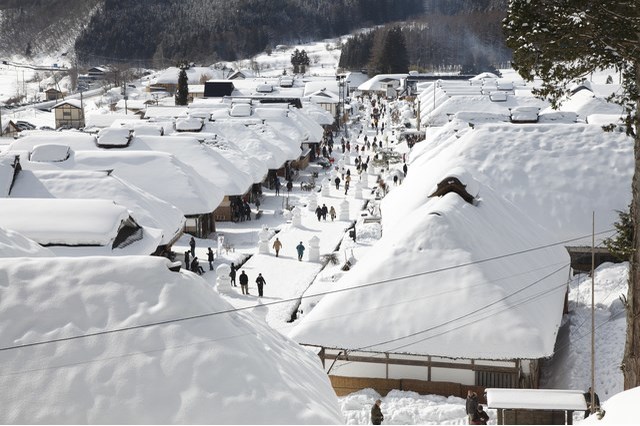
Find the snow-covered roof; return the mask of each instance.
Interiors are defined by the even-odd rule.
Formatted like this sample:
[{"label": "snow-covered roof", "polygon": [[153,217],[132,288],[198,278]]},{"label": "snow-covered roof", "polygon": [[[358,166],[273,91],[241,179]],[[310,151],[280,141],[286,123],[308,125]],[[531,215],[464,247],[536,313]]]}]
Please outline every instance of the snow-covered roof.
[{"label": "snow-covered roof", "polygon": [[[610,230],[618,219],[616,210],[625,210],[631,198],[630,192],[619,189],[630,187],[633,171],[633,142],[624,132],[604,132],[601,126],[578,123],[537,124],[479,123],[471,128],[466,121],[454,120],[428,136],[429,144],[414,144],[410,157],[410,170],[415,165],[440,173],[443,166],[464,166],[478,179],[489,185],[526,212],[535,222],[543,224],[560,239],[570,239],[590,234],[592,215],[583,213],[595,211],[596,231]],[[427,173],[420,183],[406,178],[401,186],[408,191],[422,192],[426,180],[432,181],[436,178]],[[419,207],[419,199],[397,200],[395,193],[390,193],[382,203],[403,203],[409,209]],[[389,211],[384,214],[392,223],[399,218]]]},{"label": "snow-covered roof", "polygon": [[184,163],[194,168],[205,181],[221,190],[226,195],[242,195],[249,190],[253,181],[249,173],[230,162],[218,153],[202,146],[197,139],[190,137],[168,136],[142,136],[134,138],[128,150],[150,150],[164,152],[174,155]]},{"label": "snow-covered roof", "polygon": [[303,96],[306,97],[311,96],[319,92],[326,92],[329,96],[333,96],[337,98],[339,93],[339,85],[337,80],[333,79],[319,79],[317,80],[312,80],[305,83]]},{"label": "snow-covered roof", "polygon": [[114,175],[139,188],[175,206],[187,215],[210,213],[216,209],[224,198],[223,192],[216,186],[208,183],[190,166],[180,161],[174,156],[164,152],[124,150],[96,150],[94,151],[72,151],[69,159],[65,161],[52,163],[32,162],[26,160],[21,162],[23,168],[30,170],[47,170],[51,169],[68,170],[112,170]]},{"label": "snow-covered roof", "polygon": [[53,252],[30,239],[15,231],[0,227],[0,258],[23,257],[47,257],[54,256]]},{"label": "snow-covered roof", "polygon": [[[254,184],[262,183],[267,175],[269,167],[268,168],[269,161],[267,160],[272,158],[271,152],[266,152],[263,150],[256,154],[248,150],[244,151],[235,143],[221,135],[219,132],[214,133],[206,132],[191,133],[187,132],[185,133],[176,133],[176,136],[193,137],[197,138],[204,147],[214,150],[240,169],[250,174]],[[252,132],[247,129],[250,134]]]},{"label": "snow-covered roof", "polygon": [[[221,71],[208,67],[191,67],[186,70],[188,84],[198,84],[204,79],[221,78],[222,76]],[[178,84],[178,79],[180,71],[180,68],[174,67],[169,67],[160,73],[152,83],[153,84]]]},{"label": "snow-covered roof", "polygon": [[123,120],[131,121],[132,120],[138,120],[141,118],[137,115],[133,114],[129,114],[105,113],[101,114],[95,113],[89,113],[85,115],[85,122],[87,128],[106,128],[112,126],[114,122],[117,122]]},{"label": "snow-covered roof", "polygon": [[[529,219],[519,207],[509,202],[498,192],[474,179],[469,173],[450,167],[428,176],[412,164],[403,185],[390,192],[382,204],[384,234],[366,258],[359,259],[351,271],[334,285],[336,292],[323,297],[311,312],[302,317],[290,336],[301,343],[342,349],[414,354],[473,359],[538,359],[552,354],[561,320],[570,258],[561,245],[516,256],[502,256],[545,245],[556,238]],[[471,205],[454,191],[440,197],[428,198],[437,183],[449,176],[458,176],[478,200]],[[404,185],[411,179],[420,181],[420,190],[408,194]],[[409,211],[405,201],[411,197],[413,201]]]},{"label": "snow-covered roof", "polygon": [[[0,422],[10,424],[50,423],[55,424],[107,423],[112,424],[196,424],[209,423],[232,424],[339,424],[344,422],[336,395],[316,355],[302,348],[247,312],[236,311],[202,278],[190,272],[170,272],[170,261],[161,257],[130,256],[117,258],[103,257],[28,259],[0,259],[0,273],[10,285],[0,285],[0,347],[5,348],[67,338],[71,340],[6,350],[2,352],[3,379],[0,383]],[[101,332],[106,334],[85,338],[79,336]],[[136,326],[130,331],[115,331]],[[173,321],[191,316],[191,320]]]},{"label": "snow-covered roof", "polygon": [[[111,245],[116,237],[123,221],[129,219],[130,213],[124,206],[117,205],[113,201],[101,199],[65,199],[5,198],[0,200],[0,227],[14,230],[43,245],[90,246],[96,245],[101,246]],[[152,253],[158,245],[156,244],[147,254]]]},{"label": "snow-covered roof", "polygon": [[487,407],[491,409],[517,409],[540,410],[559,410],[584,411],[587,409],[583,391],[577,390],[543,389],[516,389],[486,388]]},{"label": "snow-covered roof", "polygon": [[171,118],[178,118],[187,117],[189,109],[187,106],[153,106],[149,105],[145,112],[145,119]]},{"label": "snow-covered roof", "polygon": [[371,78],[358,86],[358,90],[363,91],[382,91],[386,90],[389,82],[399,82],[405,79],[409,75],[402,73],[400,74],[379,74]]},{"label": "snow-covered roof", "polygon": [[203,126],[203,120],[199,118],[189,117],[184,118],[180,118],[176,119],[175,126],[176,131],[200,131]]},{"label": "snow-covered roof", "polygon": [[140,225],[163,230],[161,244],[168,244],[181,233],[185,221],[184,213],[174,206],[144,191],[106,171],[60,170],[23,170],[18,176],[12,189],[11,198],[59,198],[102,199],[111,200],[117,204],[126,207],[133,215]]},{"label": "snow-covered roof", "polygon": [[[296,152],[289,156],[282,150],[282,144],[278,144],[276,140],[258,134],[241,123],[230,120],[206,124],[207,130],[220,135],[225,139],[232,143],[243,152],[246,157],[251,157],[257,160],[267,168],[276,170],[283,166],[286,161],[297,159],[300,151]],[[215,140],[210,143],[217,145]]]},{"label": "snow-covered roof", "polygon": [[82,109],[82,102],[78,99],[67,99],[65,100],[60,102],[56,104],[52,107],[52,109],[56,109],[57,108],[65,105],[69,105],[74,107],[78,109]]},{"label": "snow-covered roof", "polygon": [[[547,106],[548,102],[532,97],[525,97],[507,96],[506,100],[502,101],[493,101],[489,95],[471,95],[463,94],[449,95],[437,87],[434,103],[433,96],[433,90],[424,91],[421,95],[421,106],[420,113],[422,123],[434,126],[442,126],[448,122],[451,116],[462,111],[473,113],[478,112],[482,113],[505,114],[509,115],[509,108],[513,109],[521,106],[526,107],[543,108]],[[432,109],[435,103],[436,108]]]},{"label": "snow-covered roof", "polygon": [[128,146],[131,140],[132,136],[131,131],[125,128],[118,128],[108,127],[100,130],[97,136],[97,145],[104,148],[109,147],[120,148]]},{"label": "snow-covered roof", "polygon": [[324,125],[330,125],[334,123],[334,118],[331,113],[323,108],[317,104],[313,102],[304,102],[303,105],[302,112],[314,120],[317,124]]},{"label": "snow-covered roof", "polygon": [[59,132],[53,131],[37,131],[35,132],[30,132],[27,136],[16,139],[9,146],[9,151],[32,151],[38,145],[65,145],[69,147],[73,150],[83,150],[98,149],[96,145],[96,136],[82,132],[66,131]]}]

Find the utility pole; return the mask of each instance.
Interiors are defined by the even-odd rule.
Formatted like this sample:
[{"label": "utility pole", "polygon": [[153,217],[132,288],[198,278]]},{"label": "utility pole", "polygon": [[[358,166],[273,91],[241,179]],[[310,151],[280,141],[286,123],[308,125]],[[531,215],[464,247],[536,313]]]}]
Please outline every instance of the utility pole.
[{"label": "utility pole", "polygon": [[594,295],[595,289],[595,212],[592,212],[592,251],[591,284],[591,376],[590,399],[590,414],[595,413],[595,299]]}]

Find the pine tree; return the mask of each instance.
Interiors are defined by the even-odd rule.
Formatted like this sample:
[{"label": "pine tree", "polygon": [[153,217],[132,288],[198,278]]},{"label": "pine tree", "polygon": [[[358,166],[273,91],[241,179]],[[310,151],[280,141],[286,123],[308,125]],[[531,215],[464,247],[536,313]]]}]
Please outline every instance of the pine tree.
[{"label": "pine tree", "polygon": [[188,80],[185,66],[181,66],[178,78],[178,83],[176,92],[175,97],[175,105],[187,105],[188,101]]},{"label": "pine tree", "polygon": [[629,281],[627,317],[627,337],[622,365],[625,389],[640,386],[640,236],[638,232],[640,228],[640,93],[640,3],[636,0],[623,0],[612,2],[597,0],[510,0],[508,14],[504,22],[508,46],[513,49],[514,59],[513,66],[524,79],[531,80],[537,75],[544,83],[535,93],[550,100],[554,107],[566,92],[569,84],[585,78],[590,72],[600,69],[614,67],[622,71],[623,78],[621,94],[612,99],[623,106],[627,114],[626,121],[628,134],[634,137],[635,172],[632,181],[632,202],[630,212],[632,228],[634,233]]},{"label": "pine tree", "polygon": [[633,249],[633,239],[634,231],[630,211],[617,211],[620,220],[614,224],[614,226],[617,232],[613,237],[605,239],[603,242],[611,254],[612,254],[621,261],[629,261],[632,259]]},{"label": "pine tree", "polygon": [[396,73],[404,73],[408,72],[409,60],[405,40],[400,26],[394,26],[389,29],[375,36],[373,44],[372,55],[370,63],[370,69],[375,73],[389,74]]}]

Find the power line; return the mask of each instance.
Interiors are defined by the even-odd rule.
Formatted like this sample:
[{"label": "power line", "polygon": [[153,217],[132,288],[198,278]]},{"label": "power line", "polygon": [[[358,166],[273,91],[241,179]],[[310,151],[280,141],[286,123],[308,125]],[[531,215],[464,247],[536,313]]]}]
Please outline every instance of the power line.
[{"label": "power line", "polygon": [[[366,288],[381,285],[399,280],[434,274],[442,272],[479,264],[514,256],[565,244],[569,242],[575,241],[588,237],[586,236],[579,237],[548,244],[532,248],[517,251],[474,261],[467,262],[462,264],[449,266],[427,271],[390,278],[347,288],[331,290],[324,292],[314,294],[310,296],[302,296],[244,307],[230,309],[171,319],[124,327],[84,334],[15,345],[10,346],[0,347],[0,352],[17,349],[33,347],[52,343],[56,343],[129,331],[163,325],[199,319],[242,311],[255,308],[261,306],[268,306],[292,302],[312,297],[316,297]],[[612,230],[598,232],[597,235],[611,232]]]}]

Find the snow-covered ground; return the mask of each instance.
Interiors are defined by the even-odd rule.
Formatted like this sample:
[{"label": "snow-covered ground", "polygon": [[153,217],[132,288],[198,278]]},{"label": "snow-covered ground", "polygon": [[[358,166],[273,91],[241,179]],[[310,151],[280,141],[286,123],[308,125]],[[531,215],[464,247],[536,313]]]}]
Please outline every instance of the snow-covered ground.
[{"label": "snow-covered ground", "polygon": [[[214,294],[218,276],[203,263],[206,273],[200,277],[185,271],[175,276],[149,272],[151,260],[125,260],[134,276],[118,270],[119,281],[130,283],[128,289],[107,279],[104,289],[92,288],[92,276],[99,270],[104,277],[115,260],[24,260],[23,256],[49,256],[48,252],[11,231],[0,232],[0,253],[3,258],[17,257],[21,260],[1,259],[0,269],[24,283],[25,289],[35,289],[28,314],[19,302],[23,290],[13,294],[12,307],[1,310],[8,320],[0,322],[20,328],[17,334],[0,333],[3,347],[77,333],[138,324],[141,318],[163,319],[170,313],[181,316],[216,310],[239,310],[238,318],[218,320],[214,327],[239,330],[247,339],[220,337],[221,330],[190,328],[145,333],[149,340],[126,339],[109,347],[100,342],[84,345],[81,354],[71,352],[70,345],[54,352],[56,362],[52,362],[50,350],[40,349],[41,358],[12,358],[2,363],[2,394],[12,396],[3,402],[3,422],[71,422],[304,423],[327,423],[367,424],[372,403],[380,397],[386,424],[466,424],[464,400],[395,390],[383,396],[368,388],[336,400],[326,389],[327,383],[310,356],[271,328],[287,335],[298,322],[288,322],[298,302],[298,316],[304,318],[324,293],[332,290],[341,278],[350,274],[341,268],[348,260],[357,267],[358,259],[377,257],[375,245],[381,236],[380,224],[359,225],[357,241],[350,240],[347,229],[361,217],[363,202],[375,203],[375,175],[364,177],[362,200],[355,197],[355,181],[347,195],[329,183],[335,175],[318,167],[301,172],[300,180],[309,179],[312,171],[318,171],[317,181],[330,185],[329,194],[302,191],[297,183],[289,196],[283,187],[279,197],[272,190],[264,189],[261,219],[238,223],[218,223],[218,232],[209,239],[197,239],[198,259],[206,259],[206,247],[218,248],[218,236],[223,236],[231,250],[220,250],[213,267],[234,262],[249,273],[249,295],[241,295],[238,287]],[[596,272],[596,389],[607,413],[604,422],[638,423],[632,412],[636,390],[622,394],[622,375],[620,370],[626,323],[620,295],[626,295],[627,264],[604,264]],[[565,316],[553,357],[544,365],[542,383],[545,388],[586,390],[590,383],[590,277],[576,276],[569,282],[570,314]],[[278,49],[255,58],[262,76],[282,74],[282,68],[290,66],[290,55],[294,47],[306,49],[312,61],[309,74],[334,77],[336,69],[335,41]],[[585,178],[590,166],[581,159],[578,168],[571,160],[576,148],[550,170],[545,155],[532,155],[527,164],[528,178],[555,174],[568,182]],[[313,202],[339,208],[346,199],[347,219],[319,221],[308,207]],[[8,98],[21,84],[21,73],[11,70],[0,74],[0,100]],[[616,218],[612,211],[624,209],[630,195],[622,190],[607,202],[599,203],[608,224]],[[490,185],[500,172],[520,185],[525,180],[514,173],[519,165],[501,157],[501,168],[481,175]],[[389,199],[407,207],[417,202],[408,189],[419,181],[408,180],[397,188],[392,186]],[[537,215],[544,228],[559,230],[565,213],[566,198],[547,215]],[[320,255],[336,254],[338,265],[309,262],[309,240],[318,236]],[[31,109],[10,116],[52,127],[52,114]],[[276,236],[284,242],[280,257],[257,253],[262,233],[271,247]],[[75,310],[91,306],[81,322],[65,323],[65,310]],[[480,170],[486,165],[478,159],[487,157],[473,141],[463,138]],[[294,227],[286,204],[300,207],[302,227]],[[437,153],[419,145],[416,150],[427,152],[409,167],[416,169]],[[137,417],[130,405],[116,405],[132,398],[149,410]],[[267,281],[264,297],[258,299],[255,278],[260,271]],[[450,149],[443,143],[441,151],[452,161],[462,158],[463,150]],[[50,381],[65,383],[66,394],[47,384],[46,392],[32,388]],[[69,271],[84,291],[59,284]],[[188,236],[184,236],[173,246],[179,258],[188,248]],[[307,247],[302,263],[297,260],[294,247],[302,240]],[[223,341],[220,348],[204,343],[213,359],[199,354],[204,341]],[[626,187],[629,168],[614,167]],[[59,287],[70,294],[51,300],[51,289]],[[181,348],[179,360],[167,356],[166,347]],[[561,145],[560,137],[546,131],[550,146]],[[164,394],[157,390],[168,384],[176,388],[176,394]],[[198,364],[195,372],[183,370],[181,361]],[[50,328],[33,325],[42,319],[53,320]],[[379,257],[378,262],[393,269],[394,261]],[[552,198],[554,192],[542,186],[541,194]],[[305,368],[290,365],[295,359],[304,360]],[[47,272],[31,278],[46,263]],[[88,104],[99,111],[100,100]],[[165,289],[152,283],[166,280]],[[495,412],[490,409],[491,423],[495,425]],[[56,412],[50,404],[66,406]],[[291,409],[291,395],[299,396]],[[583,415],[577,412],[573,420],[580,421]],[[123,365],[108,366],[124,358]],[[448,131],[458,133],[454,122]],[[39,316],[39,307],[49,314]]]}]

